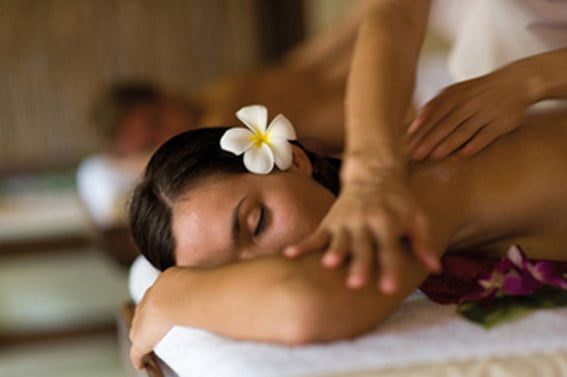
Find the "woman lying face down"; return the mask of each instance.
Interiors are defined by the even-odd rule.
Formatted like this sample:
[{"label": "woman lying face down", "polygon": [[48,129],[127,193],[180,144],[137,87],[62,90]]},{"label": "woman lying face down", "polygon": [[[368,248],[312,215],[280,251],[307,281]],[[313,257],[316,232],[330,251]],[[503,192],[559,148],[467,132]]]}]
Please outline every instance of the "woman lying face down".
[{"label": "woman lying face down", "polygon": [[[298,146],[293,147],[293,164],[288,170],[259,175],[248,173],[240,157],[220,149],[219,141],[226,129],[200,129],[178,135],[163,145],[152,158],[132,200],[130,216],[132,232],[138,247],[157,269],[165,270],[137,308],[132,330],[132,358],[138,367],[142,366],[142,356],[150,351],[173,325],[201,328],[235,338],[293,344],[334,340],[352,336],[373,328],[402,302],[404,298],[424,281],[429,272],[411,253],[411,245],[399,239],[399,277],[396,291],[386,295],[370,283],[347,287],[345,281],[354,271],[366,280],[383,272],[380,245],[367,245],[366,252],[352,255],[343,250],[339,268],[331,269],[321,267],[322,253],[316,252],[293,261],[279,255],[282,249],[314,230],[334,201],[339,186],[337,168],[332,162],[304,151]],[[567,183],[567,150],[563,144],[567,134],[567,117],[560,116],[536,119],[471,159],[454,157],[441,161],[430,161],[409,166],[408,181],[420,204],[433,220],[430,230],[433,249],[438,257],[447,251],[478,255],[503,256],[511,244],[520,244],[531,258],[567,260],[564,249],[567,238],[567,201],[563,189]],[[340,250],[340,244],[320,247]]]},{"label": "woman lying face down", "polygon": [[242,158],[220,149],[219,141],[226,129],[201,129],[179,135],[164,145],[149,164],[144,181],[137,189],[131,208],[131,224],[135,239],[150,261],[158,268],[163,270],[173,265],[184,266],[215,267],[232,262],[280,252],[287,246],[301,239],[314,231],[334,201],[338,188],[338,168],[327,160],[306,151],[297,144],[292,145],[293,162],[289,170],[263,175],[249,173],[242,164]]},{"label": "woman lying face down", "polygon": [[[277,254],[314,231],[333,203],[339,190],[338,164],[304,150],[298,143],[293,144],[293,164],[285,171],[275,170],[266,176],[249,173],[242,163],[242,157],[222,150],[218,142],[227,129],[214,129],[200,129],[178,135],[163,145],[149,163],[143,181],[136,190],[131,207],[131,229],[139,248],[158,269],[164,270],[171,266],[216,267],[229,263],[261,256]],[[562,164],[567,157],[557,151],[552,132],[564,129],[557,117],[538,125],[539,130],[530,127],[471,160],[456,158],[435,162],[417,163],[410,168],[409,181],[421,204],[435,220],[431,231],[435,236],[435,249],[440,254],[446,251],[460,251],[475,248],[475,252],[497,256],[502,254],[510,243],[522,241],[535,246],[549,244],[554,223],[542,235],[525,238],[566,208],[555,191],[565,179]],[[541,257],[555,257],[555,252],[538,247]],[[551,210],[549,202],[558,204]],[[379,261],[366,262],[378,265]],[[531,219],[539,219],[538,225]]]}]

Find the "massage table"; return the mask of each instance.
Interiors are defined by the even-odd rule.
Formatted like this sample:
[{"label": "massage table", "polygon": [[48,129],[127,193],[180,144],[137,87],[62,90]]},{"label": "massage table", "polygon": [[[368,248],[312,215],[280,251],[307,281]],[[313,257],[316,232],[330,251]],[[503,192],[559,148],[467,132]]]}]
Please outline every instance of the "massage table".
[{"label": "massage table", "polygon": [[[147,368],[140,372],[133,370],[128,359],[128,330],[133,311],[133,305],[125,306],[120,315],[120,335],[125,365],[133,376],[168,377],[257,377],[373,377],[448,376],[463,377],[510,376],[567,377],[567,308],[536,311],[512,323],[506,323],[488,332],[456,315],[454,306],[436,304],[419,294],[414,294],[382,324],[372,331],[355,339],[325,344],[291,347],[233,340],[201,330],[176,327],[157,345],[154,354],[149,355]],[[110,169],[104,160],[89,160],[78,173],[79,193],[99,227],[105,229],[124,222],[124,193],[130,190],[138,175],[132,174],[127,178],[120,170],[108,177]],[[133,301],[138,302],[157,274],[146,260],[138,259],[131,269],[131,289]]]},{"label": "massage table", "polygon": [[[455,306],[436,304],[417,291],[383,323],[369,333],[350,340],[295,347],[235,340],[198,329],[174,327],[158,345],[148,359],[149,365],[142,375],[152,377],[348,377],[443,377],[473,377],[527,376],[548,377],[567,376],[567,308],[537,310],[524,317],[489,330],[467,321],[455,313]],[[134,302],[138,302],[159,273],[141,256],[132,266],[130,276],[130,290]],[[127,331],[134,307],[133,303],[123,309],[121,323],[124,354],[128,352]]]}]

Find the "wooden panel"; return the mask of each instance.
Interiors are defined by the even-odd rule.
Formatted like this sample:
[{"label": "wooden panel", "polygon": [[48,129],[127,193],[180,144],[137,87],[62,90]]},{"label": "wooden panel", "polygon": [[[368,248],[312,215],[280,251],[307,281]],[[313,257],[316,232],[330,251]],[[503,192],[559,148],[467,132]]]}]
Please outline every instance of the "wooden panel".
[{"label": "wooden panel", "polygon": [[212,78],[233,71],[249,68],[258,62],[255,0],[226,1],[222,0],[143,0],[129,1],[107,0],[53,0],[47,1],[21,0],[0,0],[0,171],[10,168],[24,169],[51,166],[70,166],[99,146],[100,135],[88,125],[87,113],[94,96],[105,86],[119,78],[148,78],[187,95]]}]

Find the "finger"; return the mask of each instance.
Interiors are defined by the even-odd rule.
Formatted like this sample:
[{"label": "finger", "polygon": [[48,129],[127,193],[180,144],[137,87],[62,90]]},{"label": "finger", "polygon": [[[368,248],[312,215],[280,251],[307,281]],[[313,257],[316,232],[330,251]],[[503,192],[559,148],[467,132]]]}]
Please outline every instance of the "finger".
[{"label": "finger", "polygon": [[370,233],[364,228],[352,233],[352,238],[351,249],[352,259],[349,267],[349,271],[347,279],[347,285],[349,288],[356,289],[363,287],[367,283],[372,271],[373,260],[375,252],[373,246],[375,243]]},{"label": "finger", "polygon": [[431,116],[434,111],[439,107],[438,103],[442,102],[442,96],[440,95],[431,100],[423,106],[410,126],[407,131],[408,134],[412,134],[422,127],[423,124],[426,119]]},{"label": "finger", "polygon": [[288,257],[296,257],[312,251],[324,249],[328,245],[330,237],[328,231],[324,230],[319,230],[312,235],[308,237],[304,240],[295,245],[290,245],[284,249],[283,254]]},{"label": "finger", "polygon": [[417,259],[432,272],[437,273],[441,272],[441,264],[433,246],[431,230],[429,222],[426,216],[417,214],[410,223],[408,231],[412,251]]},{"label": "finger", "polygon": [[411,134],[415,132],[420,126],[422,123],[422,118],[418,117],[411,123],[409,128],[406,130],[407,134]]},{"label": "finger", "polygon": [[470,157],[475,155],[490,144],[496,139],[497,139],[498,135],[491,130],[490,124],[489,124],[483,128],[475,135],[473,137],[461,150],[459,154],[466,157]]},{"label": "finger", "polygon": [[347,254],[349,246],[349,238],[347,233],[344,229],[340,229],[340,230],[333,233],[331,242],[328,248],[323,257],[322,262],[324,266],[332,268],[339,266],[343,263]]},{"label": "finger", "polygon": [[143,358],[144,360],[145,353],[141,351],[136,347],[132,345],[130,351],[130,359],[135,369],[140,370],[144,368],[144,363]]},{"label": "finger", "polygon": [[418,144],[414,148],[412,155],[413,159],[419,160],[424,158],[434,151],[443,141],[453,133],[458,132],[461,126],[466,123],[469,118],[473,115],[467,107],[458,107],[445,118],[440,120],[440,123],[436,124],[430,132],[420,140]]},{"label": "finger", "polygon": [[378,237],[377,254],[380,267],[378,281],[379,289],[384,293],[389,294],[394,293],[397,289],[401,264],[401,258],[399,244],[399,232],[395,232],[393,227],[389,226],[383,226],[378,232]]},{"label": "finger", "polygon": [[431,158],[436,159],[440,159],[444,158],[452,153],[465,144],[485,125],[485,120],[475,116],[467,120],[437,145],[431,154]]},{"label": "finger", "polygon": [[420,118],[419,129],[414,132],[409,144],[410,153],[415,151],[416,147],[420,144],[423,138],[427,135],[444,119],[454,111],[452,110],[459,105],[449,101],[446,101],[444,96],[440,95],[425,106],[424,110]]}]

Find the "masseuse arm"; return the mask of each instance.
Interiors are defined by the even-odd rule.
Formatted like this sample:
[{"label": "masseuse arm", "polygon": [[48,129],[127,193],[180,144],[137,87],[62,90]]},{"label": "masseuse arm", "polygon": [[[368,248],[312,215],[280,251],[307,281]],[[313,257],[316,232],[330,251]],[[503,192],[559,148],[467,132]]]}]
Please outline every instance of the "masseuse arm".
[{"label": "masseuse arm", "polygon": [[130,335],[132,341],[131,356],[134,365],[139,368],[143,367],[142,357],[151,350],[173,325],[187,326],[204,329],[234,338],[281,343],[290,345],[328,341],[350,337],[370,329],[381,321],[399,305],[401,301],[423,281],[427,274],[426,270],[407,254],[403,255],[404,277],[396,294],[385,296],[372,287],[352,291],[344,286],[345,269],[330,270],[321,268],[319,261],[321,254],[311,254],[303,258],[292,261],[276,256],[265,257],[208,270],[173,267],[163,273],[138,306]]},{"label": "masseuse arm", "polygon": [[445,89],[425,106],[410,128],[412,135],[410,143],[410,152],[415,160],[429,157],[435,159],[442,159],[460,148],[459,153],[465,156],[471,156],[483,149],[495,140],[519,127],[524,120],[529,106],[545,99],[567,98],[567,47],[549,52],[531,56],[511,63],[489,74],[455,84]]},{"label": "masseuse arm", "polygon": [[327,251],[322,263],[330,267],[336,267],[345,261],[347,256],[351,256],[348,286],[358,288],[368,282],[371,273],[378,265],[381,290],[391,293],[396,290],[400,278],[401,252],[399,248],[399,238],[405,237],[409,238],[415,256],[433,271],[440,268],[432,253],[428,217],[421,209],[407,185],[407,166],[404,149],[401,141],[406,129],[405,119],[410,106],[415,78],[416,63],[426,29],[430,0],[383,0],[376,2],[361,25],[359,30],[349,76],[346,104],[346,147],[341,175],[342,187],[341,194],[315,233],[304,241],[287,249],[285,255],[294,256],[322,249]]}]

